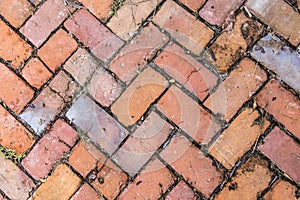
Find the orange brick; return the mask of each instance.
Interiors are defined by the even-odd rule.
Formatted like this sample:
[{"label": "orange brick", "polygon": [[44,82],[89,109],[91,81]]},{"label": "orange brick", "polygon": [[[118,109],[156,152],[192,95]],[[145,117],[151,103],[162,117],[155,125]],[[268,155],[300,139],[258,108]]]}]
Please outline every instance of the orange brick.
[{"label": "orange brick", "polygon": [[188,7],[194,11],[198,11],[196,10],[198,9],[204,4],[205,0],[180,0],[180,2],[184,4]]},{"label": "orange brick", "polygon": [[37,52],[40,57],[45,63],[49,68],[51,70],[54,72],[70,55],[77,48],[77,44],[75,40],[73,40],[71,36],[63,30],[59,29],[48,41],[45,45],[41,47],[41,49]]},{"label": "orange brick", "polygon": [[105,200],[97,194],[93,188],[86,183],[74,194],[74,196],[70,199],[73,200]]},{"label": "orange brick", "polygon": [[88,8],[90,12],[94,14],[95,16],[101,20],[105,20],[109,17],[112,6],[113,0],[108,0],[104,1],[98,0],[81,0],[81,3],[87,7],[85,8]]},{"label": "orange brick", "polygon": [[296,193],[298,188],[286,181],[280,180],[274,184],[272,188],[264,197],[265,200],[277,200],[282,199],[282,197],[287,200],[297,200]]}]

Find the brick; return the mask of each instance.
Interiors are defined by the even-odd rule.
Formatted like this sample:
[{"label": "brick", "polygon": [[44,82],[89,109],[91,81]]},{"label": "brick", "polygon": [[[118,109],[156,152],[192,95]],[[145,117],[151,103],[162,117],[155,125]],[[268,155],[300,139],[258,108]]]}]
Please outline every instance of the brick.
[{"label": "brick", "polygon": [[45,177],[50,171],[52,167],[52,165],[56,162],[61,158],[62,158],[63,154],[69,150],[69,149],[66,145],[62,143],[56,138],[49,134],[47,134],[38,142],[30,152],[22,161],[22,166],[36,179],[41,179]]},{"label": "brick", "polygon": [[200,63],[192,57],[184,52],[181,48],[174,44],[169,44],[164,50],[155,60],[155,63],[161,68],[189,90],[194,93],[198,96],[201,101],[207,96],[209,91],[217,82],[217,76],[211,72]]},{"label": "brick", "polygon": [[102,68],[98,68],[93,75],[93,76],[88,87],[88,90],[91,95],[102,105],[107,107],[111,105],[111,104],[120,94],[122,90],[121,86],[114,77]]},{"label": "brick", "polygon": [[112,5],[113,1],[113,0],[102,1],[96,0],[81,0],[81,4],[82,2],[84,6],[85,5],[86,8],[98,18],[103,21],[105,21],[110,15]]},{"label": "brick", "polygon": [[166,140],[173,127],[168,123],[161,118],[156,113],[152,112],[137,129],[133,133],[126,141],[118,150],[114,155],[113,159],[116,161],[123,170],[130,174],[136,174],[142,167],[150,158],[156,151]]},{"label": "brick", "polygon": [[272,79],[258,95],[256,99],[257,103],[262,107],[269,113],[286,126],[288,130],[290,130],[296,137],[300,138],[300,123],[298,123],[299,118],[300,114],[300,101],[291,93],[280,85],[276,80]]},{"label": "brick", "polygon": [[190,142],[185,138],[179,136],[174,138],[168,146],[161,153],[161,157],[165,160],[180,174],[194,187],[198,189],[205,197],[209,197],[216,187],[221,183],[222,179],[222,173],[216,169],[213,165],[212,160],[207,157],[202,153],[200,149],[199,149],[194,146],[190,146]]},{"label": "brick", "polygon": [[180,181],[172,191],[166,196],[166,200],[179,200],[183,199],[190,200],[196,200],[197,198],[193,191],[187,184],[182,181]]},{"label": "brick", "polygon": [[206,52],[204,56],[206,60],[212,64],[221,74],[227,71],[233,63],[237,60],[244,54],[246,50],[249,45],[253,44],[259,36],[262,30],[262,25],[252,19],[245,16],[244,13],[240,13],[234,20],[234,24],[229,24],[226,31],[222,33]]},{"label": "brick", "polygon": [[195,12],[205,3],[205,0],[181,0],[179,1],[188,7]]},{"label": "brick", "polygon": [[125,186],[125,184],[127,180],[127,175],[118,168],[110,161],[109,161],[103,166],[101,166],[97,175],[97,179],[93,182],[93,186],[102,194],[108,199],[115,199],[118,194]]},{"label": "brick", "polygon": [[54,123],[53,128],[50,133],[52,135],[58,138],[66,143],[70,146],[72,146],[74,145],[77,138],[77,132],[69,125],[65,122],[63,120],[59,119]]},{"label": "brick", "polygon": [[169,39],[155,27],[152,24],[142,29],[141,33],[134,38],[128,45],[124,47],[118,55],[111,63],[109,69],[113,71],[121,80],[128,84],[138,73],[139,70],[143,69],[146,64],[155,56],[158,51]]},{"label": "brick", "polygon": [[22,112],[21,111],[34,95],[34,91],[21,79],[4,65],[0,62],[0,71],[1,69],[0,78],[0,100],[4,102],[8,107],[18,114],[18,113]]},{"label": "brick", "polygon": [[38,52],[39,57],[42,59],[49,68],[51,70],[54,72],[57,68],[61,66],[61,65],[71,54],[77,48],[77,44],[75,40],[72,39],[70,35],[60,28],[47,42],[46,44],[42,46]]},{"label": "brick", "polygon": [[48,38],[52,31],[58,27],[68,16],[69,14],[69,10],[72,11],[72,7],[67,7],[65,6],[63,1],[59,0],[49,0],[43,4],[25,24],[20,30],[20,32],[24,35],[37,47],[41,46],[42,43]]},{"label": "brick", "polygon": [[97,67],[100,65],[98,61],[84,49],[79,48],[66,62],[63,67],[73,76],[76,81],[83,86],[85,83],[91,76]]},{"label": "brick", "polygon": [[32,180],[23,172],[11,161],[6,159],[2,156],[0,156],[0,188],[10,199],[14,199],[19,200],[26,199],[29,197],[29,193],[35,186]]},{"label": "brick", "polygon": [[[151,0],[140,2],[142,1],[137,0],[133,0],[129,2],[125,2],[124,4],[110,20],[107,25],[113,32],[121,38],[125,40],[127,40],[133,36],[137,31],[138,28],[142,23],[151,13],[161,1],[162,0]],[[124,21],[123,19],[128,19]]]},{"label": "brick", "polygon": [[47,178],[46,182],[41,185],[36,192],[32,195],[32,200],[45,199],[53,200],[58,199],[69,199],[70,196],[76,191],[79,186],[80,182],[80,180],[66,165],[62,164],[55,169],[55,170],[51,176]]},{"label": "brick", "polygon": [[68,19],[63,25],[72,33],[82,42],[88,47],[90,48],[92,53],[100,59],[106,61],[123,45],[123,41],[116,36],[93,16],[87,10],[81,9],[74,14],[72,18]]},{"label": "brick", "polygon": [[13,68],[18,68],[23,64],[25,59],[27,59],[30,55],[32,51],[32,47],[28,44],[18,35],[7,25],[1,20],[0,21],[0,28],[1,26],[0,33],[0,40],[1,44],[0,53],[0,57],[4,59],[6,61],[10,63]]},{"label": "brick", "polygon": [[237,171],[235,176],[215,198],[217,200],[229,199],[236,200],[243,198],[243,199],[248,200],[256,199],[258,195],[266,188],[268,187],[268,183],[271,181],[271,177],[273,173],[269,171],[267,162],[259,157],[255,158],[255,157],[249,160]]},{"label": "brick", "polygon": [[49,122],[54,119],[57,114],[61,111],[63,105],[63,101],[57,94],[52,91],[51,91],[49,87],[46,87],[42,92],[31,104],[31,106],[27,107],[20,115],[21,118],[29,124],[38,135],[41,134],[46,127]]},{"label": "brick", "polygon": [[257,123],[256,121],[260,116],[258,112],[250,108],[247,108],[240,113],[240,114],[231,124],[219,137],[209,148],[208,152],[214,157],[221,163],[222,163],[225,168],[230,169],[234,166],[237,161],[242,158],[243,155],[250,149],[257,139],[265,130],[270,123],[264,119],[260,119]]},{"label": "brick", "polygon": [[[107,153],[111,154],[117,149],[119,145],[129,132],[124,128],[115,120],[94,102],[86,96],[81,96],[73,105],[66,115],[72,122],[82,129],[84,134],[85,134],[92,140],[103,148]],[[82,110],[83,106],[86,109]]]},{"label": "brick", "polygon": [[288,200],[295,200],[297,199],[296,194],[297,188],[288,182],[280,180],[281,181],[277,181],[270,191],[264,196],[264,199],[267,200],[275,200],[280,199],[283,197]]},{"label": "brick", "polygon": [[264,140],[264,145],[263,143],[260,147],[259,145],[259,150],[272,160],[275,164],[291,177],[295,182],[299,184],[300,182],[300,173],[298,169],[299,169],[300,165],[300,148],[299,146],[296,142],[277,127],[275,127],[267,136]]},{"label": "brick", "polygon": [[205,4],[203,8],[199,11],[199,15],[204,19],[210,23],[210,24],[220,26],[223,24],[227,17],[231,17],[229,16],[233,14],[232,13],[240,7],[244,0],[237,0],[222,1],[220,2],[216,0],[208,0]]},{"label": "brick", "polygon": [[143,115],[150,105],[153,102],[160,96],[169,83],[165,82],[166,79],[162,75],[152,69],[152,68],[148,67],[142,72],[139,75],[126,90],[111,107],[112,112],[117,116],[118,120],[126,126],[132,125]]},{"label": "brick", "polygon": [[300,37],[299,33],[300,31],[300,27],[297,25],[300,24],[300,18],[299,13],[295,12],[292,7],[291,7],[283,1],[279,0],[271,1],[273,0],[265,0],[259,1],[255,0],[251,0],[247,2],[246,7],[257,17],[270,26],[270,27],[281,35],[295,46],[299,45]]},{"label": "brick", "polygon": [[253,48],[251,54],[254,58],[276,73],[286,82],[292,87],[300,93],[300,74],[298,64],[300,61],[297,51],[291,49],[290,47],[286,46],[284,42],[274,35],[269,34],[258,41],[256,45]]},{"label": "brick", "polygon": [[210,40],[213,36],[214,32],[210,29],[203,23],[198,20],[174,2],[170,0],[168,0],[156,15],[153,20],[156,24],[170,33],[172,37],[193,53],[196,54],[200,54]]},{"label": "brick", "polygon": [[[119,198],[120,200],[135,199],[158,199],[161,195],[162,193],[166,192],[169,187],[174,183],[175,179],[174,175],[157,159],[155,159],[149,163],[143,172],[137,176],[134,180],[124,191]],[[151,168],[157,169],[159,170],[154,170]]]},{"label": "brick", "polygon": [[249,99],[259,88],[267,79],[267,76],[264,70],[257,66],[254,62],[247,58],[244,58],[239,64],[236,69],[232,71],[229,75],[218,87],[217,91],[210,95],[208,99],[205,101],[204,105],[214,112],[216,114],[220,115],[224,119],[228,121],[232,118],[237,111],[242,107],[243,103]]},{"label": "brick", "polygon": [[167,117],[180,127],[180,128],[186,132],[198,142],[200,143],[207,144],[218,131],[220,129],[220,125],[215,121],[209,113],[202,108],[194,101],[188,96],[175,86],[172,86],[164,95],[159,101],[157,105],[159,110],[164,113]]},{"label": "brick", "polygon": [[75,195],[70,199],[73,200],[98,200],[96,199],[101,200],[105,200],[97,194],[93,188],[86,183],[75,193]]},{"label": "brick", "polygon": [[29,0],[29,2],[33,3],[36,7],[38,5],[44,0]]},{"label": "brick", "polygon": [[24,78],[34,87],[39,88],[47,82],[52,75],[52,74],[44,65],[38,58],[33,58],[26,64],[21,73]]},{"label": "brick", "polygon": [[0,2],[0,14],[6,18],[9,22],[11,24],[15,27],[17,28],[22,25],[25,20],[30,16],[33,11],[33,8],[29,2],[25,0],[16,1],[12,2],[8,0],[4,0]]}]

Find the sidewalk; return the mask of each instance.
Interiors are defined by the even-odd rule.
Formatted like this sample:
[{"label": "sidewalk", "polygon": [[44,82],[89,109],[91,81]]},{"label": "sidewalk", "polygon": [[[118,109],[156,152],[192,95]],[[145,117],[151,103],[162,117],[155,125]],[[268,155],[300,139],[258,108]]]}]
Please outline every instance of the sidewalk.
[{"label": "sidewalk", "polygon": [[294,0],[78,0],[1,0],[0,6],[0,199],[23,200],[27,199],[38,200],[84,200],[179,199],[254,200],[296,200],[300,198],[300,0]]}]

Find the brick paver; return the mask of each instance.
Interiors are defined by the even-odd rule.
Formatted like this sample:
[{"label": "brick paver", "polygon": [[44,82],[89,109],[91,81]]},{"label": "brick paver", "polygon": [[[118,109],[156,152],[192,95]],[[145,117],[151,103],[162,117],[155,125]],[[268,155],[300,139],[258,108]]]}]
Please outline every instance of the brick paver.
[{"label": "brick paver", "polygon": [[177,200],[184,199],[193,200],[197,199],[197,197],[194,193],[192,189],[185,183],[182,180],[170,193],[166,198],[168,200]]},{"label": "brick paver", "polygon": [[83,200],[81,199],[88,200],[103,200],[103,198],[98,195],[93,188],[86,183],[75,193],[75,195],[70,199],[73,200]]},{"label": "brick paver", "polygon": [[264,197],[264,199],[269,200],[274,200],[279,199],[283,197],[286,199],[288,199],[292,200],[297,199],[296,193],[297,188],[288,182],[280,180],[281,181],[276,182],[274,186],[272,188]]}]

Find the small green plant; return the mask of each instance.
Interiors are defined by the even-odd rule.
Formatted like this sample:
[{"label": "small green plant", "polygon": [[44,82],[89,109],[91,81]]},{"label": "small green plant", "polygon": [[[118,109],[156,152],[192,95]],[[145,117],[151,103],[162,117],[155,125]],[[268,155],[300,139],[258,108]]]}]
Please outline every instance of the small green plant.
[{"label": "small green plant", "polygon": [[82,131],[81,129],[77,129],[77,132],[78,136],[85,144],[90,142],[90,138],[88,137],[86,132]]},{"label": "small green plant", "polygon": [[16,151],[13,149],[8,148],[0,146],[0,156],[4,156],[7,159],[13,160],[15,162],[20,163],[22,158],[24,157],[24,154],[20,154],[18,155]]},{"label": "small green plant", "polygon": [[110,16],[111,15],[112,15],[116,14],[118,9],[122,6],[124,5],[125,0],[114,0],[111,6]]}]

